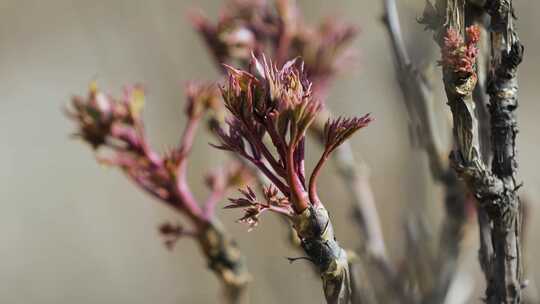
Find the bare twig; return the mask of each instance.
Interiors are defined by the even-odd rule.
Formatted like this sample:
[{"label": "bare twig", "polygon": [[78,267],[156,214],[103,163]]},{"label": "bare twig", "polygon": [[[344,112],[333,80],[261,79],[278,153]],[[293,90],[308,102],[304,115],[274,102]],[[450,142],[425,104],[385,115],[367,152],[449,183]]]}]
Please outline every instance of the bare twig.
[{"label": "bare twig", "polygon": [[433,106],[433,94],[430,85],[426,76],[420,72],[416,66],[412,63],[405,46],[400,27],[398,13],[395,0],[384,0],[385,8],[385,14],[384,19],[389,35],[395,59],[395,65],[397,78],[403,94],[403,100],[409,113],[409,119],[411,123],[415,125],[414,130],[421,133],[417,137],[422,139],[423,148],[427,153],[432,174],[436,180],[443,180],[447,173],[448,167],[443,156],[447,151],[441,147],[439,128]]},{"label": "bare twig", "polygon": [[428,156],[432,177],[438,182],[443,184],[446,192],[445,199],[446,216],[445,216],[439,242],[439,247],[437,252],[436,262],[431,264],[434,268],[427,273],[436,273],[433,285],[423,300],[426,303],[441,303],[445,297],[453,277],[460,251],[463,227],[466,221],[465,206],[465,190],[443,157],[447,150],[442,148],[439,139],[440,135],[433,105],[433,94],[427,77],[416,68],[409,56],[404,43],[400,27],[398,13],[395,0],[384,0],[385,14],[384,19],[389,35],[395,59],[396,75],[402,91],[410,122],[415,127],[411,128],[417,132],[416,137],[421,139],[421,146]]}]

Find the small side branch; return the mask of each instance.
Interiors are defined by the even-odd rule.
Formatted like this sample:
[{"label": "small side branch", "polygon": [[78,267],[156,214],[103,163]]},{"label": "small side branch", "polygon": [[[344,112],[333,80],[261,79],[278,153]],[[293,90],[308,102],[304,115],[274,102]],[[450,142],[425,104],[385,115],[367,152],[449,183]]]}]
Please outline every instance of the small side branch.
[{"label": "small side branch", "polygon": [[[365,241],[365,247],[371,259],[375,259],[385,266],[389,271],[393,272],[387,255],[387,251],[379,215],[376,206],[375,198],[369,180],[369,170],[366,164],[361,160],[355,157],[350,143],[344,142],[336,150],[331,160],[338,171],[340,177],[344,183],[353,201],[353,206],[356,218],[360,224],[360,233],[363,237]],[[327,117],[331,117],[331,113],[326,109],[317,118],[310,130],[320,141],[321,145],[324,145],[324,126]]]},{"label": "small side branch", "polygon": [[[99,91],[96,85],[91,85],[89,98],[75,97],[73,101],[73,109],[67,114],[78,124],[80,137],[92,145],[95,150],[104,149],[113,155],[108,158],[97,158],[109,165],[118,167],[139,188],[150,194],[158,201],[164,203],[188,218],[192,225],[187,229],[181,225],[164,224],[159,229],[166,239],[165,244],[171,249],[180,236],[188,236],[195,239],[199,244],[210,268],[223,283],[225,290],[224,302],[228,304],[245,304],[245,290],[250,279],[244,260],[236,245],[221,227],[213,215],[204,212],[192,193],[186,179],[186,172],[188,157],[192,147],[199,120],[209,108],[218,91],[211,86],[203,86],[192,83],[188,88],[188,101],[186,109],[188,121],[179,145],[165,154],[161,155],[151,148],[144,130],[141,114],[144,101],[144,92],[140,86],[128,87],[123,99],[117,100]],[[228,182],[224,181],[211,196],[207,205],[212,209]]]},{"label": "small side branch", "polygon": [[436,180],[442,180],[448,171],[448,166],[443,156],[446,150],[441,147],[439,130],[433,106],[433,94],[427,78],[424,74],[420,73],[418,69],[412,62],[409,56],[404,43],[400,27],[398,13],[395,0],[384,0],[385,8],[385,13],[384,20],[390,39],[395,60],[396,75],[404,98],[403,99],[409,113],[409,118],[412,124],[416,126],[415,130],[421,133],[417,137],[422,139],[423,148],[427,153],[432,174]]},{"label": "small side branch", "polygon": [[445,192],[444,204],[446,215],[443,221],[441,233],[439,239],[439,247],[435,255],[436,262],[431,264],[435,269],[428,272],[435,272],[435,281],[425,297],[422,303],[441,303],[445,298],[453,279],[461,248],[460,244],[463,236],[463,227],[466,221],[466,190],[443,156],[448,150],[443,148],[439,140],[440,134],[433,106],[433,94],[427,76],[421,73],[411,60],[402,37],[397,7],[395,0],[384,0],[385,15],[383,19],[389,34],[395,61],[396,74],[413,129],[417,132],[416,137],[421,139],[420,146],[426,153],[429,161],[431,173],[435,181],[443,185]]}]

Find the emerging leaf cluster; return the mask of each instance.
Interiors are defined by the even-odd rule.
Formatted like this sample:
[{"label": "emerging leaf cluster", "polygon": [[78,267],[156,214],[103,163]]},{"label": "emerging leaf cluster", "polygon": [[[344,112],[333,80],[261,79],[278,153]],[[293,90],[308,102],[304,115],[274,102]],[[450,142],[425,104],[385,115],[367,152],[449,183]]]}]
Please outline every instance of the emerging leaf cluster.
[{"label": "emerging leaf cluster", "polygon": [[[309,187],[306,183],[304,163],[305,155],[305,138],[306,132],[323,107],[312,94],[311,82],[307,80],[303,64],[296,60],[289,61],[279,68],[263,56],[260,60],[253,55],[250,65],[252,70],[245,71],[226,65],[228,76],[226,83],[221,88],[225,105],[231,114],[227,124],[228,130],[216,129],[221,142],[217,148],[234,152],[248,160],[266,176],[283,196],[278,205],[269,203],[263,204],[259,203],[251,190],[244,191],[244,198],[232,200],[234,208],[244,207],[246,214],[241,220],[253,226],[258,222],[258,215],[266,209],[289,215],[291,211],[299,213],[310,205],[316,205],[321,203],[316,190],[316,180],[320,170],[330,154],[334,150],[354,133],[368,124],[371,120],[369,115],[359,118],[329,120],[325,129],[325,150],[309,179]],[[271,202],[269,196],[265,193],[267,202]]]}]

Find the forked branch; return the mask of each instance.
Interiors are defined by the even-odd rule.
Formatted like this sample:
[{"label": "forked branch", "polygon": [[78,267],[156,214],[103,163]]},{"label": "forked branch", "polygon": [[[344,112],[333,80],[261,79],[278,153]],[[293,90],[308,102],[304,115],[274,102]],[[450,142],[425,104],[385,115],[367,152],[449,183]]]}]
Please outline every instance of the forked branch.
[{"label": "forked branch", "polygon": [[[482,264],[487,283],[486,298],[487,303],[520,303],[522,283],[520,234],[521,230],[521,208],[517,192],[519,185],[516,181],[517,168],[515,139],[517,132],[517,125],[514,112],[517,107],[517,68],[523,57],[523,48],[514,29],[513,22],[514,14],[511,0],[494,0],[486,1],[484,8],[491,17],[491,23],[489,27],[491,37],[491,54],[488,92],[490,96],[489,108],[490,112],[491,146],[493,161],[490,168],[483,162],[480,144],[479,125],[472,94],[477,82],[476,65],[478,50],[476,45],[480,38],[480,29],[474,26],[465,28],[465,0],[438,0],[435,7],[428,3],[423,19],[427,27],[435,30],[435,40],[439,43],[442,53],[443,78],[450,108],[452,112],[454,133],[458,148],[451,155],[454,168],[465,181],[479,203],[481,220],[485,222],[482,228],[491,227],[482,237],[491,239],[491,243],[483,242],[482,253]],[[487,252],[492,252],[491,259]]]},{"label": "forked branch", "polygon": [[191,83],[188,87],[188,101],[186,109],[187,123],[179,145],[163,155],[154,151],[148,143],[141,116],[144,99],[144,92],[140,86],[127,88],[123,99],[117,100],[99,91],[93,84],[87,98],[73,97],[72,108],[67,114],[77,123],[79,129],[77,136],[90,144],[96,150],[113,155],[106,157],[98,156],[101,162],[120,168],[135,185],[188,218],[192,227],[165,223],[159,228],[165,239],[165,243],[170,250],[181,236],[190,237],[196,240],[208,262],[208,266],[222,282],[225,292],[225,302],[231,304],[245,303],[247,299],[246,288],[250,279],[244,259],[233,239],[226,233],[213,212],[216,204],[223,196],[226,190],[242,182],[245,170],[242,166],[232,165],[225,169],[214,172],[208,179],[208,185],[212,192],[203,210],[192,194],[186,178],[187,163],[198,124],[204,113],[214,106],[219,97],[216,87]]}]

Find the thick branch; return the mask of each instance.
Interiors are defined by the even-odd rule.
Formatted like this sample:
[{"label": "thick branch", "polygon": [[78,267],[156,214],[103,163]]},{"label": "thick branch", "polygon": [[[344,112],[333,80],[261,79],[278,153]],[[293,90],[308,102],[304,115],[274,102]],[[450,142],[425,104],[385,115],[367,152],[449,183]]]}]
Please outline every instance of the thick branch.
[{"label": "thick branch", "polygon": [[[516,118],[514,112],[518,105],[517,65],[522,61],[523,48],[512,29],[511,25],[507,25],[511,36],[504,37],[504,33],[493,33],[492,44],[492,49],[501,55],[493,56],[493,69],[488,90],[490,97],[489,109],[491,116],[491,126],[493,157],[492,166],[493,173],[503,181],[504,187],[503,195],[490,204],[486,205],[488,213],[493,222],[493,245],[496,258],[494,267],[495,287],[486,294],[488,303],[519,303],[521,299],[521,282],[522,278],[520,237],[521,229],[521,212],[520,201],[517,193],[518,185],[516,181],[517,164],[515,139],[518,131]],[[492,14],[492,18],[496,23],[497,18]],[[499,50],[495,49],[496,46],[504,46]],[[512,41],[508,49],[508,40]],[[500,62],[495,61],[500,57]],[[511,12],[507,12],[509,18]]]},{"label": "thick branch", "polygon": [[294,227],[301,241],[301,246],[310,259],[319,269],[323,285],[323,290],[328,304],[348,304],[351,300],[351,291],[349,265],[346,251],[340,246],[335,237],[332,224],[328,213],[321,204],[316,207],[310,206],[301,213],[294,216],[293,219]]},{"label": "thick branch", "polygon": [[[476,84],[476,73],[467,66],[453,65],[452,56],[445,62],[444,54],[448,54],[455,42],[467,43],[463,37],[464,32],[463,23],[465,12],[465,0],[439,0],[437,15],[445,18],[439,25],[438,41],[443,51],[443,77],[449,105],[452,112],[454,124],[454,133],[458,146],[452,157],[456,170],[466,182],[480,204],[482,229],[481,233],[483,250],[481,260],[487,283],[486,297],[487,303],[521,303],[521,258],[520,245],[521,213],[516,181],[515,138],[517,131],[514,111],[517,107],[517,84],[516,73],[523,54],[523,48],[513,29],[513,14],[511,0],[494,0],[486,2],[486,10],[491,16],[491,45],[492,53],[490,83],[488,90],[490,97],[491,130],[493,159],[492,169],[488,170],[482,160],[479,142],[478,120],[472,99],[472,92]],[[461,60],[476,60],[468,53],[462,55]],[[490,245],[493,250],[493,259],[486,255]],[[488,232],[491,244],[487,244]]]}]

